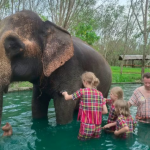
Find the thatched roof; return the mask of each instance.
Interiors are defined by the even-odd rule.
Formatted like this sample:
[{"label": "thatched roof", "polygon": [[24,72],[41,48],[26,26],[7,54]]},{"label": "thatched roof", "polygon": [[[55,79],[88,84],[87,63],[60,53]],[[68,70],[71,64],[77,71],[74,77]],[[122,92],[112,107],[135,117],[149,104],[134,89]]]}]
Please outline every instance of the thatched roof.
[{"label": "thatched roof", "polygon": [[[125,59],[123,59],[123,55],[120,55],[119,58],[119,60],[138,60],[142,60],[143,59],[143,55],[125,55],[124,58]],[[147,55],[145,60],[150,60],[150,55]]]}]

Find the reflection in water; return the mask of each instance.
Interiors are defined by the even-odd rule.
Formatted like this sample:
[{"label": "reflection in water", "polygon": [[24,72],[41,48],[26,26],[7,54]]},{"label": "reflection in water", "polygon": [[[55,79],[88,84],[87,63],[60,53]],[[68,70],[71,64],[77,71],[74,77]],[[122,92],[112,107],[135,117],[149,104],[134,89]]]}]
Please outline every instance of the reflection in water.
[{"label": "reflection in water", "polygon": [[33,124],[32,123],[31,129],[35,130],[36,134],[36,138],[37,137],[35,141],[35,149],[38,150],[42,150],[47,148],[45,146],[48,144],[44,143],[49,141],[45,140],[45,136],[46,137],[50,136],[47,134],[51,134],[48,132],[48,126],[49,128],[48,122],[48,118],[44,118],[46,119],[34,119],[32,120]]},{"label": "reflection in water", "polygon": [[[53,101],[50,102],[48,113],[48,118],[38,120],[32,119],[31,114],[31,107],[32,91],[24,91],[22,92],[9,93],[6,95],[4,95],[4,105],[3,110],[2,127],[7,121],[11,124],[13,128],[13,135],[10,137],[4,137],[0,138],[0,150],[9,150],[7,149],[16,150],[71,150],[100,150],[98,149],[105,150],[121,150],[119,149],[127,150],[132,149],[137,150],[148,150],[150,146],[150,125],[148,124],[139,123],[135,129],[134,133],[130,138],[126,139],[119,139],[115,137],[112,133],[107,133],[103,131],[100,139],[94,139],[87,141],[79,141],[77,138],[78,133],[80,124],[77,120],[77,113],[74,114],[74,117],[72,122],[66,125],[56,125],[56,121],[54,109]],[[113,84],[112,86],[121,86],[124,91],[124,99],[128,101],[134,89],[140,86],[140,84],[125,84],[121,85]],[[136,107],[131,107],[130,109],[132,115],[135,119]],[[106,125],[108,115],[104,115],[102,125]],[[0,131],[1,136],[3,131]]]},{"label": "reflection in water", "polygon": [[138,136],[138,142],[141,143],[148,145],[150,148],[150,124],[139,123],[138,128],[138,134],[137,132]]}]

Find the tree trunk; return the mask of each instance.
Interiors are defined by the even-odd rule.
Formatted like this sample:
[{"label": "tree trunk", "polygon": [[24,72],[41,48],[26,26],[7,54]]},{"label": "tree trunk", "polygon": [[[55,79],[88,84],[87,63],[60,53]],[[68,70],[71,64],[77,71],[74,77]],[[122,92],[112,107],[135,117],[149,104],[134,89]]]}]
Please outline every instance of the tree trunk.
[{"label": "tree trunk", "polygon": [[122,60],[121,64],[120,68],[121,66],[120,71],[120,75],[122,75],[123,66],[124,60]]},{"label": "tree trunk", "polygon": [[142,64],[141,75],[141,79],[145,71],[145,60],[146,56],[145,51],[146,53],[147,40],[147,36],[148,34],[146,30],[147,30],[147,18],[148,4],[148,0],[146,0],[145,9],[145,17],[143,17],[144,27],[144,35],[143,33],[144,39],[143,52],[143,59]]}]

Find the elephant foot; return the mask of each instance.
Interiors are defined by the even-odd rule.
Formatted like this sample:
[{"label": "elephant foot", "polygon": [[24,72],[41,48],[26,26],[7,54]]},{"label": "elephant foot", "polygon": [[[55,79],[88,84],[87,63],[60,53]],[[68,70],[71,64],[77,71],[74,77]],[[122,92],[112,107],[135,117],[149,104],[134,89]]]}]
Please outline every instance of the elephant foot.
[{"label": "elephant foot", "polygon": [[57,124],[62,125],[68,124],[68,123],[72,122],[72,118],[70,119],[65,119],[65,120],[61,118],[56,117],[56,120]]}]

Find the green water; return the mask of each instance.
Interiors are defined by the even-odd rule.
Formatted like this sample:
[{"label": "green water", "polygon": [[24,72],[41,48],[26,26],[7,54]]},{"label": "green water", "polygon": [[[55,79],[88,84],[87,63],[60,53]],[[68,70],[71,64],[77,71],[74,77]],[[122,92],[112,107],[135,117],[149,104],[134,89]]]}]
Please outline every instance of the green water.
[{"label": "green water", "polygon": [[[51,100],[49,107],[48,116],[48,120],[44,119],[45,120],[32,120],[31,113],[31,105],[32,91],[25,91],[21,92],[7,93],[4,97],[4,102],[2,122],[2,127],[7,121],[11,124],[13,128],[13,135],[10,137],[2,137],[2,130],[0,130],[0,150],[101,150],[131,150],[129,149],[138,150],[146,150],[150,149],[150,125],[146,124],[138,123],[133,136],[125,140],[116,138],[113,134],[109,134],[102,131],[101,139],[94,139],[87,141],[79,141],[77,138],[78,132],[80,125],[80,123],[76,121],[77,113],[75,114],[72,122],[66,125],[56,125],[56,121],[53,102]],[[135,88],[140,86],[140,84],[125,84],[123,85],[118,85],[123,88],[124,92],[124,97],[127,101],[132,94],[132,93]],[[135,117],[136,107],[131,107],[131,113],[134,118]],[[103,115],[103,125],[106,123],[108,115]],[[116,84],[111,86],[117,86]]]}]

